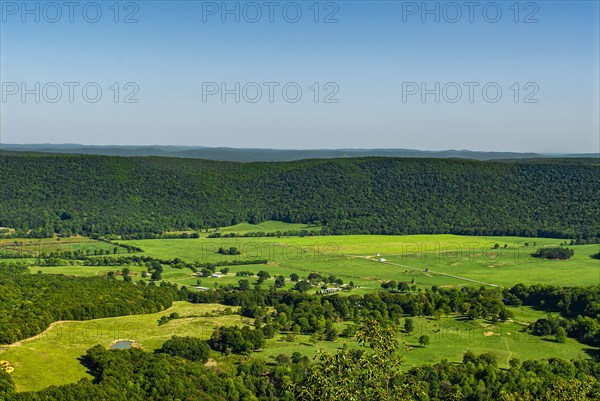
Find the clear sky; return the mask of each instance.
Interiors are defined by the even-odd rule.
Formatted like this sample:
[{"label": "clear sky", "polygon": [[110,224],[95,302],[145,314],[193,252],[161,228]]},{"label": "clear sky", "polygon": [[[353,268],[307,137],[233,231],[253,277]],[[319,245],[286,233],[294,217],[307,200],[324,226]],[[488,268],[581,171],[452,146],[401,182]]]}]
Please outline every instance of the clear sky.
[{"label": "clear sky", "polygon": [[126,1],[66,2],[1,1],[0,65],[2,86],[0,140],[5,143],[64,143],[136,145],[188,145],[275,148],[366,148],[463,149],[498,151],[573,152],[599,152],[599,107],[599,1],[478,2],[332,1],[216,1]]}]

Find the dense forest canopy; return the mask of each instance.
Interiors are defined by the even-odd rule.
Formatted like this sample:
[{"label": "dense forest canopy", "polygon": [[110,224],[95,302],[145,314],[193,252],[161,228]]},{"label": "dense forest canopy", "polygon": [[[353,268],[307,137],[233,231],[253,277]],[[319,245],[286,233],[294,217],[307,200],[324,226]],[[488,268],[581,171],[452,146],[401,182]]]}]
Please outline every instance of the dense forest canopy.
[{"label": "dense forest canopy", "polygon": [[389,234],[443,233],[575,237],[600,237],[600,177],[597,164],[591,159],[487,162],[445,159],[373,158],[307,160],[294,162],[268,163],[238,163],[176,158],[51,155],[2,152],[0,159],[0,181],[2,185],[2,201],[0,205],[0,226],[14,228],[19,235],[48,236],[55,232],[63,234],[91,234],[151,232],[159,233],[167,230],[224,226],[244,221],[255,223],[267,220],[324,224],[324,234],[374,233]]},{"label": "dense forest canopy", "polygon": [[0,263],[0,344],[8,344],[41,333],[53,322],[60,320],[85,320],[108,317],[158,312],[172,306],[173,299],[178,299],[176,286],[163,282],[159,285],[137,285],[105,276],[86,277],[40,274],[29,274],[27,267],[20,263]]}]

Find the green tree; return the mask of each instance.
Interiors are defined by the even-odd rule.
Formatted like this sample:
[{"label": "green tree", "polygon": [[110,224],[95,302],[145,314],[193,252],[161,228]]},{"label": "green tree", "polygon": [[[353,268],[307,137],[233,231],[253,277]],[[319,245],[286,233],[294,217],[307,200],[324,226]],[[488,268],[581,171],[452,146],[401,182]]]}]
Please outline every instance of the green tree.
[{"label": "green tree", "polygon": [[280,275],[276,277],[275,283],[275,287],[280,288],[284,287],[285,283],[285,279],[284,276]]},{"label": "green tree", "polygon": [[561,343],[565,343],[567,339],[567,334],[565,329],[561,326],[559,326],[556,331],[556,335],[555,338],[556,342]]},{"label": "green tree", "polygon": [[130,274],[130,269],[127,267],[126,267],[122,269],[123,280],[126,282],[131,282],[132,280],[129,274]]},{"label": "green tree", "polygon": [[193,337],[182,337],[174,336],[169,340],[167,340],[157,352],[160,353],[166,353],[175,356],[180,356],[188,360],[206,362],[209,356],[210,348],[206,341]]},{"label": "green tree", "polygon": [[257,283],[260,284],[261,284],[267,279],[271,277],[269,273],[270,272],[264,271],[266,270],[262,270],[257,273],[258,280]]},{"label": "green tree", "polygon": [[311,283],[305,280],[303,280],[298,282],[297,282],[294,288],[295,289],[301,292],[305,292],[309,290],[311,287]]},{"label": "green tree", "polygon": [[308,370],[305,378],[295,386],[291,386],[288,390],[293,393],[296,399],[307,400],[330,400],[334,401],[365,400],[408,401],[425,394],[422,384],[409,384],[402,381],[400,346],[397,339],[397,333],[393,326],[383,327],[376,321],[370,321],[356,333],[359,344],[370,347],[372,352],[356,352],[345,348],[334,354],[318,351],[316,358],[317,362],[308,366]]}]

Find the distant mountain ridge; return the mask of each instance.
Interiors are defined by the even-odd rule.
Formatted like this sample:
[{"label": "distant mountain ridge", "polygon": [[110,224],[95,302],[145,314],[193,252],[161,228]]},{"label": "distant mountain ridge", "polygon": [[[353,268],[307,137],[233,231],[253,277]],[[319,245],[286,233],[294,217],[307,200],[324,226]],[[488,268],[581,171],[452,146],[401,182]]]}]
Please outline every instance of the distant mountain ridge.
[{"label": "distant mountain ridge", "polygon": [[570,154],[552,154],[508,152],[492,152],[460,150],[429,151],[406,149],[309,149],[305,150],[295,149],[241,148],[189,146],[163,146],[159,145],[141,146],[108,145],[104,146],[96,145],[62,144],[0,144],[0,150],[76,154],[115,156],[157,156],[240,162],[279,162],[309,159],[349,158],[374,156],[381,157],[440,158],[455,158],[481,160],[568,158],[580,157],[585,158],[600,158],[600,153]]}]

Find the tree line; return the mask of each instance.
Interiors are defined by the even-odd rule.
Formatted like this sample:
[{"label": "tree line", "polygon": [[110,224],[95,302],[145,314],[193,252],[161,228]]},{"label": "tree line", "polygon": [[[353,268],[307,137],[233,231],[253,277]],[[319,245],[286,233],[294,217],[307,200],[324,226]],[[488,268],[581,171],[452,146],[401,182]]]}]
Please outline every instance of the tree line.
[{"label": "tree line", "polygon": [[130,282],[110,279],[110,277],[78,277],[59,275],[37,274],[29,274],[28,269],[24,264],[12,262],[3,262],[0,266],[0,291],[2,298],[0,305],[0,344],[9,344],[41,333],[53,322],[60,320],[85,320],[108,317],[159,312],[171,306],[173,301],[180,298],[176,286],[162,281],[160,285],[151,284],[147,285],[137,285]]},{"label": "tree line", "polygon": [[550,316],[539,319],[531,325],[530,329],[534,334],[542,336],[554,335],[560,343],[565,336],[572,337],[583,343],[598,347],[600,343],[600,285],[588,287],[562,287],[550,285],[529,285],[519,284],[506,291],[505,304],[526,305],[550,312],[558,312],[560,316]]}]

